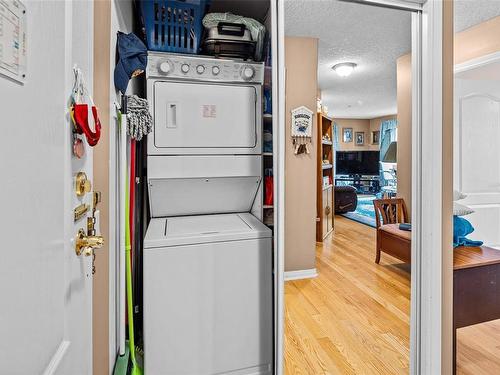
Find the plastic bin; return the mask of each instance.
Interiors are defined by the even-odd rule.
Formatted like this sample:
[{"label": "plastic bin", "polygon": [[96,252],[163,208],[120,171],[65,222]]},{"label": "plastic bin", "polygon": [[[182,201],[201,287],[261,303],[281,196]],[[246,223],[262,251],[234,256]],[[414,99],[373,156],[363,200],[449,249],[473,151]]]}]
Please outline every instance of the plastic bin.
[{"label": "plastic bin", "polygon": [[141,0],[140,4],[146,35],[146,42],[149,50],[158,51],[180,53],[189,53],[196,54],[198,52],[203,31],[202,20],[205,14],[210,1],[208,0]]}]

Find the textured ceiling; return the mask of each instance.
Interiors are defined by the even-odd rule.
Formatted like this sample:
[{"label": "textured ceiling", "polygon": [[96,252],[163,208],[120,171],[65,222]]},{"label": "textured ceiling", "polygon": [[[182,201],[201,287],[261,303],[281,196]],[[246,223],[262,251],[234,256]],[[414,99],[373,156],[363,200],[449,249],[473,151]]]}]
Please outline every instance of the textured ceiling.
[{"label": "textured ceiling", "polygon": [[[396,95],[396,59],[411,51],[411,17],[408,12],[331,0],[285,0],[285,33],[289,36],[306,36],[319,38],[319,58],[318,77],[324,103],[329,107],[330,115],[340,118],[372,118],[397,112]],[[460,31],[500,15],[500,0],[455,0],[455,30]],[[352,75],[346,78],[338,77],[331,69],[332,65],[344,61],[356,62],[358,66]]]},{"label": "textured ceiling", "polygon": [[[285,32],[287,36],[306,36],[319,38],[319,54],[318,78],[324,104],[328,106],[330,115],[339,118],[371,118],[396,113],[396,59],[411,51],[411,16],[409,12],[385,8],[348,3],[332,0],[285,0]],[[350,77],[340,78],[331,68],[334,64],[346,61],[353,62],[358,65]]]},{"label": "textured ceiling", "polygon": [[454,5],[455,15],[454,19],[455,25],[455,31],[462,31],[470,27],[500,15],[500,0],[455,0]]}]

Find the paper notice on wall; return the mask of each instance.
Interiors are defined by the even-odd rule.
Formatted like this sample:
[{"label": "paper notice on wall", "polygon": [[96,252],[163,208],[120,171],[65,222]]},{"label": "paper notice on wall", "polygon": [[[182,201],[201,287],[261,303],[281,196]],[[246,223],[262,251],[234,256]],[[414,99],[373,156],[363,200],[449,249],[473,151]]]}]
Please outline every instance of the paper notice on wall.
[{"label": "paper notice on wall", "polygon": [[26,22],[26,8],[20,1],[14,0],[0,0],[0,74],[6,76],[22,83],[26,80],[26,58],[27,56],[26,43],[27,36],[26,31],[27,20]]},{"label": "paper notice on wall", "polygon": [[205,118],[216,118],[217,116],[217,110],[216,105],[203,105],[202,108],[202,117]]}]

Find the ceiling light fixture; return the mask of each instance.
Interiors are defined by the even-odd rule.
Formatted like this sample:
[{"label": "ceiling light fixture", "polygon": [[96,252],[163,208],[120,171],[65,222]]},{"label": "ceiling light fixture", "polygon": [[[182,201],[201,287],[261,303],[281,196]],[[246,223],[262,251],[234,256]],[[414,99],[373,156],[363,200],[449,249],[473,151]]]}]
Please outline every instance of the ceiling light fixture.
[{"label": "ceiling light fixture", "polygon": [[357,65],[357,64],[350,62],[346,62],[344,63],[340,63],[333,66],[332,69],[341,77],[346,77],[350,75],[354,70]]}]

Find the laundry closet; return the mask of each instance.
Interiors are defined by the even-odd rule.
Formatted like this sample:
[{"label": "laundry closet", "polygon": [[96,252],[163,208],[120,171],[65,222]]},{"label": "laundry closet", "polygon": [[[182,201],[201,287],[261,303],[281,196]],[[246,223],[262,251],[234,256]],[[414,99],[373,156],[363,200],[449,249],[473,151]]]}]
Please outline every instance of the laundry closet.
[{"label": "laundry closet", "polygon": [[[120,211],[126,213],[125,234],[121,231],[117,264],[119,289],[117,309],[120,349],[130,346],[132,365],[142,367],[145,374],[276,374],[277,272],[276,239],[274,235],[276,185],[273,177],[278,158],[276,152],[277,117],[272,110],[277,89],[273,84],[273,71],[275,36],[270,1],[145,0],[135,2],[133,10],[134,33],[147,46],[147,66],[119,98],[119,119],[121,132],[117,135],[118,191]],[[151,122],[142,139],[135,139],[129,123],[134,117],[131,105],[134,95],[147,100]],[[123,278],[124,254],[131,262]],[[127,326],[119,323],[127,308]]]}]

